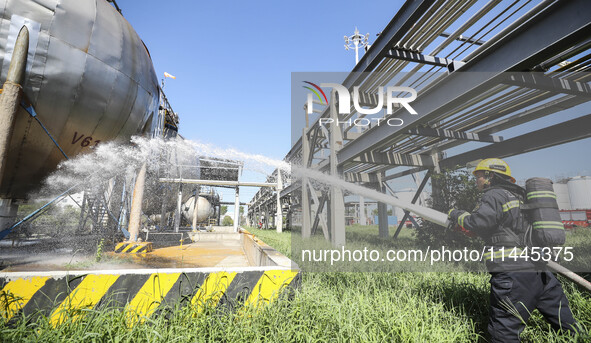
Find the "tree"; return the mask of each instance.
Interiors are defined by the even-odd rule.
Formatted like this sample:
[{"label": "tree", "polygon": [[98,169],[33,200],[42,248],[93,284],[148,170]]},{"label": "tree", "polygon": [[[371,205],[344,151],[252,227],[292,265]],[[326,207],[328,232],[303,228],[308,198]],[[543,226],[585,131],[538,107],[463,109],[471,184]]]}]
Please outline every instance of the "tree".
[{"label": "tree", "polygon": [[[378,208],[374,208],[376,209],[373,209],[371,213],[372,213],[373,216],[378,216],[379,212]],[[387,215],[390,216],[392,215],[392,209],[388,209],[387,211]]]},{"label": "tree", "polygon": [[223,205],[220,208],[220,215],[223,216],[227,213],[228,207],[229,206]]},{"label": "tree", "polygon": [[[453,208],[472,212],[479,199],[480,193],[477,189],[474,176],[466,170],[460,170],[452,171],[446,170],[438,174],[432,175],[432,198],[428,202],[429,207],[441,212],[446,213]],[[421,227],[416,230],[415,234],[419,242],[426,245],[435,244],[445,244],[451,246],[472,246],[476,245],[477,240],[470,238],[459,232],[452,230],[448,230],[438,225],[423,220]]]},{"label": "tree", "polygon": [[229,216],[226,215],[223,219],[222,221],[222,225],[225,226],[233,226],[233,219]]},{"label": "tree", "polygon": [[239,222],[238,222],[240,226],[240,223],[244,222],[243,218],[245,218],[245,214],[244,216],[245,210],[245,206],[240,206],[239,209],[239,214],[238,218]]}]

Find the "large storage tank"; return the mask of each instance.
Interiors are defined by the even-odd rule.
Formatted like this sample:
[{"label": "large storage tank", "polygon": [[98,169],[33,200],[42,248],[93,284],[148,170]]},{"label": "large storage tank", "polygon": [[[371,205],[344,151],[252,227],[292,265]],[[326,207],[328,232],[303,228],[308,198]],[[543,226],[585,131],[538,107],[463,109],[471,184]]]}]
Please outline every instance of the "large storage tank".
[{"label": "large storage tank", "polygon": [[571,206],[569,192],[567,183],[554,183],[553,185],[554,191],[556,194],[557,198],[557,202],[560,210],[570,210]]},{"label": "large storage tank", "polygon": [[591,209],[591,177],[587,176],[578,176],[570,179],[567,184],[570,197],[571,209]]},{"label": "large storage tank", "polygon": [[[154,132],[157,121],[159,95],[158,82],[149,53],[143,43],[129,23],[105,0],[7,0],[0,3],[0,79],[5,82],[17,35],[23,25],[29,29],[29,51],[23,91],[26,99],[34,108],[38,117],[69,157],[88,151],[101,142],[112,140],[128,141],[131,135]],[[5,198],[25,198],[28,192],[38,187],[42,179],[55,169],[64,157],[41,128],[26,111],[20,109],[15,118],[13,134],[9,144],[6,169],[0,184],[0,195]]]},{"label": "large storage tank", "polygon": [[[202,223],[206,221],[213,213],[213,208],[208,200],[204,197],[199,196],[197,202],[197,223]],[[187,200],[182,208],[182,213],[185,219],[191,223],[192,223],[194,214],[194,210],[195,196],[192,196]]]}]

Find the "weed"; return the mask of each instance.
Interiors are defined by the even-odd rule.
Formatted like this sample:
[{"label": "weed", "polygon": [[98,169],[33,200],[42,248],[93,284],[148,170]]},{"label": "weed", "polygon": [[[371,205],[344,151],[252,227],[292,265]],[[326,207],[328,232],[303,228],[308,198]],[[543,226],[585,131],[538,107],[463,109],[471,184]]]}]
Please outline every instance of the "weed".
[{"label": "weed", "polygon": [[104,239],[101,239],[97,245],[97,248],[95,256],[95,262],[100,262],[103,256],[104,243]]}]

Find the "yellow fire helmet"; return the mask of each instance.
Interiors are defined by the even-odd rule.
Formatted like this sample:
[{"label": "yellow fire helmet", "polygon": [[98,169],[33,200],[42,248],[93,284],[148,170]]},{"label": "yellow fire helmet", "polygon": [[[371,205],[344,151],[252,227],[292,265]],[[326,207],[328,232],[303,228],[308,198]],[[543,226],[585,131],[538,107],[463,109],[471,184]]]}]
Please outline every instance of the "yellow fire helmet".
[{"label": "yellow fire helmet", "polygon": [[513,178],[511,174],[511,170],[508,164],[502,160],[497,158],[488,158],[479,162],[475,169],[473,172],[474,175],[477,171],[483,170],[481,171],[488,171],[504,175],[509,177],[512,183],[516,182],[515,178]]}]

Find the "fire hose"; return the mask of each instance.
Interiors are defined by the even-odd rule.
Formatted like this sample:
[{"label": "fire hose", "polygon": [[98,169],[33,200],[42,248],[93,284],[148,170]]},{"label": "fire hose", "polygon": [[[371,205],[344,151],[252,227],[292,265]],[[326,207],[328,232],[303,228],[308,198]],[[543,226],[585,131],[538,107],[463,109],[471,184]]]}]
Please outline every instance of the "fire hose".
[{"label": "fire hose", "polygon": [[[424,219],[433,223],[447,228],[450,224],[447,214],[428,208],[413,204],[403,202],[398,199],[389,196],[385,194],[376,192],[376,195],[372,194],[372,197],[378,197],[375,200],[389,204],[417,214]],[[591,282],[590,282],[574,272],[564,267],[553,261],[548,261],[547,264],[548,269],[565,277],[590,292],[591,292]]]},{"label": "fire hose", "polygon": [[[350,183],[338,178],[334,178],[329,175],[320,172],[300,169],[295,168],[295,173],[299,172],[304,177],[312,177],[322,182],[346,189],[356,194],[362,194],[377,201],[401,208],[407,211],[412,212],[418,215],[423,219],[446,228],[450,225],[447,214],[411,203],[404,202],[399,199],[377,191],[366,188],[360,185]],[[547,268],[565,277],[590,292],[591,292],[591,283],[579,275],[553,261],[547,261]]]}]

